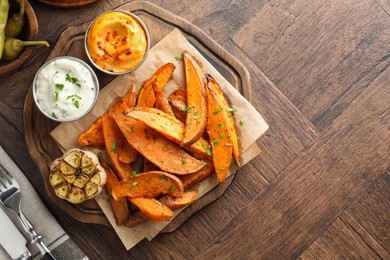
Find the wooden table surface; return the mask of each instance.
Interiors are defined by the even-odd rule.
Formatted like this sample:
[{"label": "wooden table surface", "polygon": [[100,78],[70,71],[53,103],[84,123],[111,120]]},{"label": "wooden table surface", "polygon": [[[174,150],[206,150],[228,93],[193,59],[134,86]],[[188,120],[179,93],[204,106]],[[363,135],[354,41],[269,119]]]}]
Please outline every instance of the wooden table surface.
[{"label": "wooden table surface", "polygon": [[[271,127],[257,142],[262,151],[261,155],[240,169],[230,187],[218,200],[199,211],[174,232],[159,235],[150,242],[145,240],[127,252],[111,227],[81,223],[65,214],[54,205],[48,204],[54,215],[69,234],[92,259],[211,259],[254,259],[317,258],[330,259],[341,258],[390,259],[390,35],[390,3],[385,0],[340,1],[336,0],[255,1],[189,1],[159,0],[154,3],[196,25],[244,64],[251,74],[253,104]],[[29,156],[25,142],[22,117],[24,98],[35,73],[49,55],[51,49],[37,48],[32,57],[21,68],[0,77],[0,143],[21,168],[41,196],[45,201],[45,190],[35,163]],[[126,2],[122,0],[99,1],[84,7],[67,9],[55,8],[30,0],[39,21],[39,37],[54,44],[63,30],[90,20],[98,13],[118,7]]]}]

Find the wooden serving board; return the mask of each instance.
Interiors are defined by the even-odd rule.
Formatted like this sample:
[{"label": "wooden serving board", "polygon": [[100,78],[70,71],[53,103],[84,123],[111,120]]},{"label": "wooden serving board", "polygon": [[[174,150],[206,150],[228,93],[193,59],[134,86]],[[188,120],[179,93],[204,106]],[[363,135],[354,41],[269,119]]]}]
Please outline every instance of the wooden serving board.
[{"label": "wooden serving board", "polygon": [[[175,28],[180,29],[187,40],[199,50],[228,81],[250,101],[251,97],[250,74],[241,63],[198,28],[179,17],[151,3],[136,1],[122,5],[117,9],[130,11],[139,16],[145,23],[149,29],[151,38],[151,46],[153,46]],[[69,215],[82,222],[109,225],[108,220],[98,206],[95,201],[89,201],[79,205],[73,205],[56,197],[48,181],[49,171],[49,166],[54,159],[62,155],[61,151],[49,134],[59,124],[46,118],[34,104],[31,85],[25,99],[23,114],[23,119],[26,141],[30,156],[36,163],[41,173],[49,199],[53,201]],[[89,23],[89,21],[79,26],[69,28],[61,34],[48,59],[65,55],[78,57],[89,63],[83,45],[84,34]],[[174,230],[196,212],[221,196],[230,185],[234,177],[233,173],[223,184],[219,185],[187,208],[174,219],[162,232],[170,232]],[[96,71],[101,87],[106,86],[114,77]]]}]

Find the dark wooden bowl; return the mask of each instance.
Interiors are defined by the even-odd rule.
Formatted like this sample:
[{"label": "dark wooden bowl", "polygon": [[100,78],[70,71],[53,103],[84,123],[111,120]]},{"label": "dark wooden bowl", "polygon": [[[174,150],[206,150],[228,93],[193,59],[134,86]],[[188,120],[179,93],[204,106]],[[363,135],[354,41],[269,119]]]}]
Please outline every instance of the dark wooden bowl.
[{"label": "dark wooden bowl", "polygon": [[[26,21],[24,29],[21,34],[16,38],[23,40],[31,40],[29,41],[37,40],[38,34],[38,22],[34,11],[30,4],[26,0],[25,5],[25,9]],[[30,56],[34,50],[35,46],[28,46],[30,47],[25,47],[21,54],[13,61],[0,61],[0,75],[7,73],[17,68],[23,64]],[[14,13],[19,11],[19,0],[10,0],[10,14]]]}]

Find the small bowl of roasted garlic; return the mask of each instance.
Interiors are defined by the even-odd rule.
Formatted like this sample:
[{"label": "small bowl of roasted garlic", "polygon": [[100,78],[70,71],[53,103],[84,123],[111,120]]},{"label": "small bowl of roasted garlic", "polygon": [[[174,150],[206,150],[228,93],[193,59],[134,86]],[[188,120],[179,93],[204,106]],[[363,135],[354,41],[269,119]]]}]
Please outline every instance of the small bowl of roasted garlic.
[{"label": "small bowl of roasted garlic", "polygon": [[4,74],[13,70],[19,67],[26,62],[33,52],[36,45],[50,46],[47,41],[37,41],[38,37],[38,22],[34,11],[30,4],[25,0],[3,0],[5,1],[0,1],[2,6],[0,8],[2,12],[0,16],[0,42],[0,74]]},{"label": "small bowl of roasted garlic", "polygon": [[47,61],[38,71],[35,76],[33,82],[33,97],[36,105],[43,114],[50,119],[59,122],[68,122],[77,120],[88,114],[93,108],[97,101],[99,93],[99,82],[95,73],[89,65],[83,61],[75,57],[67,56],[61,56]]},{"label": "small bowl of roasted garlic", "polygon": [[98,70],[111,75],[119,75],[131,72],[138,68],[145,60],[150,48],[150,37],[149,32],[146,26],[139,17],[130,12],[124,11],[108,11],[98,16],[92,21],[87,29],[84,42],[86,53],[90,61]]}]

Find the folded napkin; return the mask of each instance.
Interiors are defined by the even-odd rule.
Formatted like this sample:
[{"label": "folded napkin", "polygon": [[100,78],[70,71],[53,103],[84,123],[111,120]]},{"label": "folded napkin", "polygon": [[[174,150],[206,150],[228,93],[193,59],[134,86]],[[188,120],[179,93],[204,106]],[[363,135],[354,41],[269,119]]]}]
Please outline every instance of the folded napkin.
[{"label": "folded napkin", "polygon": [[[44,242],[52,252],[59,260],[63,259],[69,260],[88,259],[78,246],[72,241],[52,215],[41,200],[35,190],[19,168],[3,149],[0,145],[0,162],[15,178],[19,183],[21,187],[22,197],[22,208],[23,212],[35,229],[38,234],[42,236]],[[37,247],[29,242],[31,240],[29,234],[24,230],[15,213],[7,208],[1,205],[2,208],[6,213],[10,217],[17,227],[28,241],[27,247],[32,255],[32,259],[41,259],[42,257]],[[0,245],[0,259],[10,259],[9,255],[4,250]]]}]

